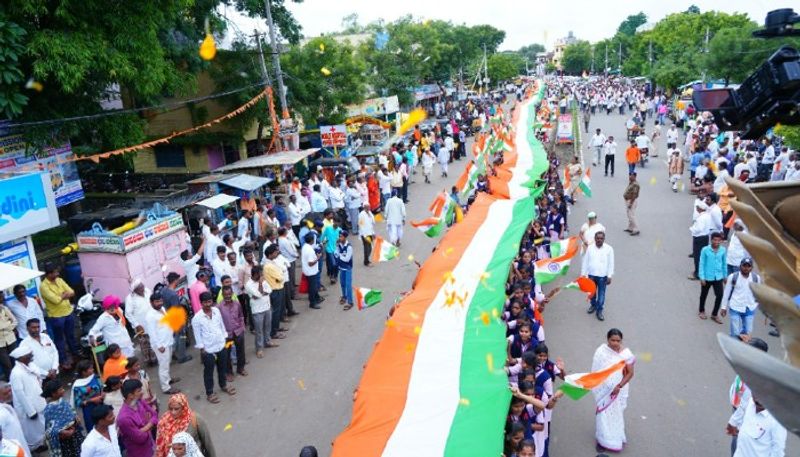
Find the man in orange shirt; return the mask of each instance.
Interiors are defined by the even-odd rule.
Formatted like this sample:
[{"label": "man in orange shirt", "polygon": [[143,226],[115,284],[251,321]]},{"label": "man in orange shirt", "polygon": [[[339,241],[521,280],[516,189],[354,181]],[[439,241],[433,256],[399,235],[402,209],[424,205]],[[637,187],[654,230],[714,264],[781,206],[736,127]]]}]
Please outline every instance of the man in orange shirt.
[{"label": "man in orange shirt", "polygon": [[635,172],[636,165],[639,161],[641,156],[639,150],[636,145],[635,141],[631,141],[629,146],[626,150],[625,154],[626,156],[626,160],[628,165],[629,175]]}]

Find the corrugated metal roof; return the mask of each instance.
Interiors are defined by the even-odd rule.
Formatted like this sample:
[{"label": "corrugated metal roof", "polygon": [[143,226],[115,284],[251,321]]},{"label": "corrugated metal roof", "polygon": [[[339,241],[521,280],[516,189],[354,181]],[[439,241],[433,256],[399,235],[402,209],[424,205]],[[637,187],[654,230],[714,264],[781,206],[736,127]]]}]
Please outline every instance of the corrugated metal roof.
[{"label": "corrugated metal roof", "polygon": [[283,165],[292,165],[304,159],[318,151],[320,148],[311,148],[311,149],[291,151],[283,151],[272,154],[246,158],[219,168],[213,171],[218,172],[227,172],[246,169],[260,168]]}]

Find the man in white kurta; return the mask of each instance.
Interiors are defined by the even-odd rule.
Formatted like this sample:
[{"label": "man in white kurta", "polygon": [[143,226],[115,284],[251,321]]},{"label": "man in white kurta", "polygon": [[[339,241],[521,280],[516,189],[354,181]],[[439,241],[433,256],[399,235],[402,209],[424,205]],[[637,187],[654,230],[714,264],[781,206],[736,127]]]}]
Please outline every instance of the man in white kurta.
[{"label": "man in white kurta", "polygon": [[106,344],[110,344],[114,343],[120,346],[121,351],[126,358],[134,356],[134,349],[132,341],[125,327],[125,322],[121,312],[119,311],[120,299],[113,295],[108,295],[103,299],[102,306],[104,311],[99,317],[89,332],[90,344],[94,344],[94,342],[98,336],[102,336]]},{"label": "man in white kurta", "polygon": [[4,439],[10,439],[20,444],[24,452],[26,457],[30,457],[31,454],[21,426],[20,421],[14,409],[10,404],[12,401],[12,390],[10,384],[0,380],[0,428]]},{"label": "man in white kurta", "polygon": [[59,355],[54,343],[46,333],[41,333],[40,322],[34,318],[28,321],[26,328],[28,336],[21,341],[20,345],[30,350],[33,354],[33,363],[40,371],[54,376],[58,373],[59,361]]},{"label": "man in white kurta", "polygon": [[45,421],[43,411],[46,405],[46,400],[42,397],[41,380],[45,374],[40,372],[36,366],[31,363],[33,356],[32,351],[24,347],[17,347],[10,355],[16,359],[16,363],[10,374],[10,382],[13,394],[14,408],[20,421],[25,438],[29,447],[35,449],[44,444]]},{"label": "man in white kurta", "polygon": [[145,314],[144,325],[146,331],[149,336],[158,364],[159,383],[163,393],[168,394],[178,393],[180,391],[172,388],[170,384],[173,380],[170,374],[170,365],[174,340],[174,333],[170,327],[161,323],[166,313],[163,307],[163,300],[160,294],[153,294],[150,299],[151,303],[151,309]]},{"label": "man in white kurta", "polygon": [[403,234],[403,226],[405,221],[406,213],[405,205],[398,195],[396,191],[393,191],[393,195],[386,203],[385,215],[389,240],[393,244],[399,247]]}]

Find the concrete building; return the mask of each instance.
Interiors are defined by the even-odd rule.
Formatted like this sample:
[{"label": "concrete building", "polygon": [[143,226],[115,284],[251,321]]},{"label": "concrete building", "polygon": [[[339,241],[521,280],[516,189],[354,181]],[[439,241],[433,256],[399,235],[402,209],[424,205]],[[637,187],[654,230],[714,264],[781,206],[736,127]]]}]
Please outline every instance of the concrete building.
[{"label": "concrete building", "polygon": [[[134,164],[135,173],[183,174],[190,173],[205,173],[247,157],[250,150],[250,155],[258,155],[256,151],[257,123],[255,122],[242,133],[237,123],[237,119],[233,119],[219,123],[196,133],[176,138],[169,143],[135,153]],[[230,107],[214,99],[195,104],[183,105],[177,108],[156,112],[145,112],[144,116],[148,122],[146,132],[148,138],[158,138],[208,121],[223,115],[230,111]],[[218,92],[212,79],[207,73],[201,73],[198,77],[196,97]],[[268,134],[265,128],[264,137]]]},{"label": "concrete building", "polygon": [[577,38],[574,36],[572,31],[569,31],[567,36],[563,38],[556,40],[552,57],[551,63],[556,66],[559,70],[563,69],[561,64],[563,56],[564,51],[566,47],[577,42]]}]

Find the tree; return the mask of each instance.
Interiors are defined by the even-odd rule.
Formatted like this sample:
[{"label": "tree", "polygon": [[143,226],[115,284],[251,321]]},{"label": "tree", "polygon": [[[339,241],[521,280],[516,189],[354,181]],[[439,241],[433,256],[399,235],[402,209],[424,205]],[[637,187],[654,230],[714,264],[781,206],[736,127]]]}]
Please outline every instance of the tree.
[{"label": "tree", "polygon": [[800,126],[794,125],[791,126],[787,125],[780,125],[775,128],[775,133],[783,137],[784,141],[787,145],[795,150],[800,149]]},{"label": "tree", "polygon": [[[106,1],[90,0],[79,2],[44,2],[40,0],[7,0],[0,7],[1,22],[15,24],[25,32],[20,41],[26,52],[17,58],[16,68],[26,79],[31,78],[42,85],[42,92],[26,90],[22,84],[16,84],[16,93],[0,86],[0,93],[19,102],[21,110],[10,113],[14,122],[37,121],[103,113],[101,102],[115,87],[127,107],[136,108],[158,104],[166,97],[188,97],[196,93],[196,75],[211,65],[198,57],[198,47],[205,34],[204,21],[209,20],[212,33],[224,31],[225,23],[217,14],[217,8],[224,0],[165,0],[157,2],[115,2],[113,9]],[[60,122],[22,131],[33,143],[72,141],[76,153],[91,153],[136,144],[145,139],[146,120],[135,113],[75,122]],[[299,37],[299,27],[284,6],[284,0],[273,0],[273,13],[282,35],[288,39]],[[253,16],[263,15],[264,7],[262,0],[235,0],[235,7]],[[0,47],[4,51],[8,47],[5,43]]]},{"label": "tree", "polygon": [[366,64],[361,55],[357,53],[351,45],[339,43],[329,37],[320,37],[310,41],[303,46],[295,46],[282,56],[282,65],[285,72],[292,77],[286,80],[290,105],[302,115],[304,122],[308,125],[315,124],[319,118],[332,123],[343,121],[347,114],[347,106],[363,101],[366,90],[364,79]]},{"label": "tree", "polygon": [[575,74],[581,74],[584,70],[588,71],[591,66],[592,52],[592,45],[587,41],[579,41],[570,45],[565,48],[562,60],[562,68],[566,73]]},{"label": "tree", "polygon": [[630,15],[618,26],[617,32],[625,35],[632,36],[636,33],[636,29],[647,22],[647,16],[644,12],[640,12],[634,15]]},{"label": "tree", "polygon": [[493,85],[501,82],[506,81],[518,76],[524,71],[525,65],[524,59],[519,55],[515,53],[496,53],[488,57],[487,62],[488,74]]},{"label": "tree", "polygon": [[547,51],[543,45],[536,43],[525,46],[521,47],[517,52],[521,57],[528,60],[529,63],[534,64],[537,58],[537,54]]},{"label": "tree", "polygon": [[342,29],[341,34],[352,34],[361,33],[364,31],[364,27],[359,24],[359,17],[357,13],[352,13],[348,15],[343,17],[341,23]]},{"label": "tree", "polygon": [[12,118],[21,114],[24,107],[29,98],[18,90],[24,80],[24,74],[21,69],[19,63],[25,51],[23,42],[26,31],[14,23],[8,20],[0,13],[0,45],[4,48],[0,52],[0,116],[7,118]]},{"label": "tree", "polygon": [[800,40],[785,37],[768,40],[759,39],[752,36],[751,32],[758,28],[757,23],[753,22],[747,26],[739,28],[731,27],[720,29],[709,42],[709,51],[705,56],[705,67],[710,77],[721,78],[728,82],[741,82],[748,76],[767,58],[778,48],[783,45],[790,45],[796,47],[800,44]]},{"label": "tree", "polygon": [[689,14],[700,14],[701,12],[699,7],[693,4],[694,5],[689,6],[685,12]]}]

